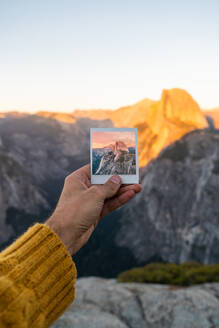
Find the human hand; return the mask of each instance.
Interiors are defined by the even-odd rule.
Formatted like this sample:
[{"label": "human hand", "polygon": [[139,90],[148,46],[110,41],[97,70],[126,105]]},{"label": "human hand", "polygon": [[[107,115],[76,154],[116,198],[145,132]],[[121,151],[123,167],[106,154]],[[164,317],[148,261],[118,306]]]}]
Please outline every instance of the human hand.
[{"label": "human hand", "polygon": [[55,211],[45,223],[47,225],[56,232],[66,246],[71,255],[75,254],[88,240],[98,223],[100,219],[109,213],[118,208],[127,202],[137,193],[141,191],[141,184],[127,185],[121,185],[121,178],[118,176],[113,176],[103,185],[91,185],[90,178],[90,165],[86,165],[66,177],[63,189]]}]

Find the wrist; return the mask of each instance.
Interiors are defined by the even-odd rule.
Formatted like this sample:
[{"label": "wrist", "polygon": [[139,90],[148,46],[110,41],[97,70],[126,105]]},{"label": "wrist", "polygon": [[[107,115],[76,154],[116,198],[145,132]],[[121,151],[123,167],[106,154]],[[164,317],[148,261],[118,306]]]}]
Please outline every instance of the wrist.
[{"label": "wrist", "polygon": [[60,239],[65,246],[67,250],[70,254],[71,256],[72,254],[71,250],[67,243],[65,236],[63,233],[59,223],[57,221],[52,215],[45,223],[45,225],[46,225],[52,230],[53,230]]}]

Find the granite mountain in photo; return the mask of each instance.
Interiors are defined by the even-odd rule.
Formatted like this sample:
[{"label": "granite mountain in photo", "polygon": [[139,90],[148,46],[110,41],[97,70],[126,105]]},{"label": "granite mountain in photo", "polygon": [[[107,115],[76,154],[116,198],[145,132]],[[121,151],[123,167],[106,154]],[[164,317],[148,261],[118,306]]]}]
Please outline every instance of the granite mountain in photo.
[{"label": "granite mountain in photo", "polygon": [[[133,146],[132,153],[123,141],[119,140],[114,143],[106,146],[100,149],[93,149],[93,156],[94,160],[93,165],[93,174],[98,175],[108,175],[121,174],[125,175],[136,174],[136,164],[135,153],[135,149]],[[97,158],[99,164],[97,165]],[[99,154],[99,158],[98,157]]]}]

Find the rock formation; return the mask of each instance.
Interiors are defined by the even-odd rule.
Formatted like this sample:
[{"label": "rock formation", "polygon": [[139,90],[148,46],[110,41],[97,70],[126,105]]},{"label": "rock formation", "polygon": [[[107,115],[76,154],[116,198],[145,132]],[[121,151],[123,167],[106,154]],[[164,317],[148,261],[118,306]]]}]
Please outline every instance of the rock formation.
[{"label": "rock formation", "polygon": [[52,328],[70,328],[74,327],[81,328],[171,328],[208,328],[219,327],[219,283],[205,284],[186,288],[182,288],[165,285],[154,284],[118,283],[114,280],[107,280],[99,278],[82,278],[77,281],[77,294],[75,302],[71,305],[61,318],[52,325]]},{"label": "rock formation", "polygon": [[190,133],[166,149],[142,171],[142,184],[143,190],[124,210],[121,221],[122,226],[116,237],[118,245],[128,247],[138,262],[149,262],[153,257],[168,262],[182,262],[192,260],[208,263],[218,262],[219,257],[219,145],[219,134],[203,130]]},{"label": "rock formation", "polygon": [[[100,175],[127,174],[136,174],[136,165],[135,154],[133,153],[129,153],[129,149],[123,141],[118,140],[114,143],[116,144],[111,144],[106,146],[102,149],[93,150],[93,155],[94,159],[98,157],[98,153],[104,154],[102,155],[97,171],[93,170],[95,175]],[[94,164],[93,164],[96,168],[96,164],[93,159]],[[104,153],[103,152],[104,149]]]},{"label": "rock formation", "polygon": [[148,109],[145,122],[140,124],[137,124],[139,140],[139,160],[140,166],[146,165],[149,161],[157,156],[164,147],[179,139],[184,135],[192,130],[206,128],[208,124],[198,105],[186,91],[178,89],[173,89],[169,90],[163,90],[162,96],[160,101],[154,104]]},{"label": "rock formation", "polygon": [[116,141],[115,144],[114,153],[115,157],[114,160],[115,162],[119,160],[121,156],[122,155],[126,153],[126,154],[129,153],[129,150],[125,143],[122,141]]}]

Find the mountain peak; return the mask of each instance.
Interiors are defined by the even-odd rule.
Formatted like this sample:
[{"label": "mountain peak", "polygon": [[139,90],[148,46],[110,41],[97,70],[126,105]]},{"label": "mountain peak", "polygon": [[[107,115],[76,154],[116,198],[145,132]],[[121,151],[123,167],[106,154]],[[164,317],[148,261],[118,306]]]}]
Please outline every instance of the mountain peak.
[{"label": "mountain peak", "polygon": [[147,113],[146,123],[147,123],[155,133],[160,133],[160,129],[164,126],[173,128],[173,127],[182,129],[188,132],[194,129],[204,128],[208,126],[206,119],[198,104],[192,97],[189,93],[182,89],[175,88],[167,90],[165,88],[162,92],[161,98],[159,102],[153,106],[151,106]]},{"label": "mountain peak", "polygon": [[122,152],[129,152],[129,150],[126,144],[124,144],[126,143],[120,140],[116,140],[114,144],[110,144],[104,147],[104,149],[111,149],[114,154],[116,155],[121,153]]},{"label": "mountain peak", "polygon": [[119,140],[115,142],[115,151],[122,151],[129,152],[127,145],[123,142],[123,141]]},{"label": "mountain peak", "polygon": [[175,88],[168,90],[164,89],[162,93],[160,101],[151,105],[147,111],[146,115],[145,122],[137,125],[139,133],[139,161],[141,166],[145,165],[152,159],[158,155],[163,148],[179,139],[184,135],[191,131],[198,129],[206,128],[208,125],[207,121],[197,102],[192,97],[189,93],[182,89]]},{"label": "mountain peak", "polygon": [[198,104],[187,91],[178,88],[174,88],[169,90],[164,89],[162,93],[160,104],[161,108],[162,108],[163,114],[166,118],[168,120],[174,123],[180,122],[189,125],[193,126],[197,128],[203,128],[207,126],[206,120]]}]

